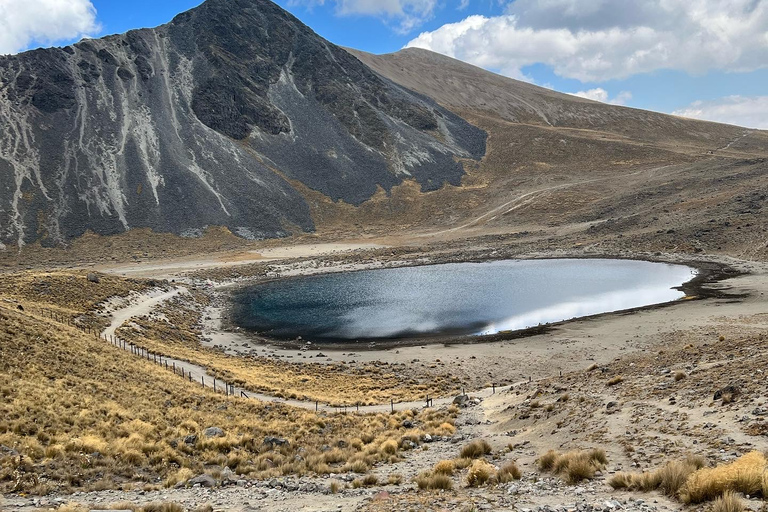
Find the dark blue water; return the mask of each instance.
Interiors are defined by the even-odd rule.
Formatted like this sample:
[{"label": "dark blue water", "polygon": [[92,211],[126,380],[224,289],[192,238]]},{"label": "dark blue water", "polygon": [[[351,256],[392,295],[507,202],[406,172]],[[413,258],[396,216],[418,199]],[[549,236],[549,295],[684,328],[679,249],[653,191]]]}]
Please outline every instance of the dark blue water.
[{"label": "dark blue water", "polygon": [[479,335],[526,328],[573,318],[672,301],[684,297],[684,292],[674,289],[695,277],[695,270],[685,266],[626,260],[515,260],[479,263],[464,263],[353,272],[281,280],[257,285],[236,292],[233,299],[232,319],[236,325],[278,339],[302,338],[317,341],[398,338],[428,334]]}]

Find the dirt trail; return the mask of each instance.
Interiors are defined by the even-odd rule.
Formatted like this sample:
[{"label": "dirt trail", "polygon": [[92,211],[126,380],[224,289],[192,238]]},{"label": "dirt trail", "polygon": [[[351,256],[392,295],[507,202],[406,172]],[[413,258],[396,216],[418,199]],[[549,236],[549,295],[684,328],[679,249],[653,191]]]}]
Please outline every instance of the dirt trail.
[{"label": "dirt trail", "polygon": [[[518,196],[508,201],[461,225],[440,231],[415,235],[416,238],[433,237],[449,233],[457,232],[477,225],[484,221],[487,222],[492,221],[513,211],[528,205],[539,195],[549,192],[586,185],[592,183],[615,179],[613,175],[550,186],[531,191]],[[623,179],[645,173],[651,174],[671,166],[664,166],[655,168],[636,171],[625,175]]]},{"label": "dirt trail", "polygon": [[[424,407],[426,404],[424,400],[381,404],[368,406],[336,407],[313,401],[305,401],[285,399],[270,395],[256,393],[234,386],[229,386],[229,393],[244,398],[270,402],[280,403],[299,408],[329,412],[358,412],[362,414],[390,412],[392,408],[399,410]],[[113,312],[111,324],[100,334],[103,339],[118,339],[115,335],[118,328],[135,317],[146,315],[164,302],[187,291],[186,287],[178,287],[159,295],[156,289],[133,299],[128,305]],[[217,381],[201,366],[187,361],[163,356],[159,361],[162,368],[173,367],[180,373],[183,369],[183,374],[190,382],[219,391],[224,392],[224,385],[221,380]],[[473,392],[472,396],[487,397],[504,390],[510,389],[513,385],[492,387]],[[454,397],[433,398],[431,406],[438,407],[451,404]],[[130,346],[126,346],[125,350],[131,350]],[[122,347],[118,341],[116,345]]]}]

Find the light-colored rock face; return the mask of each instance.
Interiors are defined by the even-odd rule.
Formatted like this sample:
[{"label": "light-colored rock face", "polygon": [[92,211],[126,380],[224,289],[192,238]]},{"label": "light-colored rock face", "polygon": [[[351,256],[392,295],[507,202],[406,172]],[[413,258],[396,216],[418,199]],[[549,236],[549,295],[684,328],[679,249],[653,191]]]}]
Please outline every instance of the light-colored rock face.
[{"label": "light-colored rock face", "polygon": [[481,158],[485,150],[485,134],[430,101],[384,80],[341,49],[327,43],[275,5],[264,0],[211,0],[165,26],[81,43],[62,49],[39,50],[0,59],[0,224],[0,243],[21,245],[37,240],[57,244],[92,230],[105,235],[139,227],[181,234],[220,224],[245,237],[278,237],[290,232],[314,230],[306,200],[283,177],[293,178],[335,199],[357,204],[371,197],[379,185],[387,189],[412,176],[427,190],[459,181],[464,171],[454,156]]}]

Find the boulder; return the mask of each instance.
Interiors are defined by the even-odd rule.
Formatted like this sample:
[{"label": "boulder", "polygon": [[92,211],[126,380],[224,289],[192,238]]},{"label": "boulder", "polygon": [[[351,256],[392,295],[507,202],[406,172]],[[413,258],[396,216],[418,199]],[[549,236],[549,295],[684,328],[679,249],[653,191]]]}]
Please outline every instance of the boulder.
[{"label": "boulder", "polygon": [[458,406],[459,407],[468,407],[469,405],[470,399],[468,395],[466,395],[462,394],[455,397],[453,401],[453,404]]},{"label": "boulder", "polygon": [[216,480],[209,475],[204,474],[191,479],[186,483],[190,486],[200,485],[201,487],[212,488],[216,486]]},{"label": "boulder", "polygon": [[88,273],[87,276],[87,280],[92,283],[100,283],[100,279],[98,275],[94,273]]},{"label": "boulder", "polygon": [[209,427],[204,431],[204,435],[209,438],[218,437],[224,437],[225,433],[224,432],[221,428],[217,427]]},{"label": "boulder", "polygon": [[263,444],[272,448],[276,446],[286,446],[290,444],[288,440],[281,438],[269,436],[264,438]]},{"label": "boulder", "polygon": [[720,389],[715,392],[713,400],[718,400],[722,399],[726,395],[730,395],[732,399],[741,394],[741,390],[739,386],[731,384]]}]

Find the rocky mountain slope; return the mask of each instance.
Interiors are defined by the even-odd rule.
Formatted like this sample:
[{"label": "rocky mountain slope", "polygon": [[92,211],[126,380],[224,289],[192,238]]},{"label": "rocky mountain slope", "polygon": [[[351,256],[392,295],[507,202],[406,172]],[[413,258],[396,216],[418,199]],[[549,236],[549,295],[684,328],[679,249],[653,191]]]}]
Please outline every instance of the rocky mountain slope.
[{"label": "rocky mountain slope", "polygon": [[382,78],[346,51],[326,41],[269,0],[208,0],[202,6],[180,15],[167,25],[79,43],[65,48],[36,50],[0,60],[0,243],[21,245],[38,240],[47,243],[65,242],[89,230],[107,235],[138,227],[180,234],[197,234],[207,225],[225,226],[245,238],[273,237],[315,229],[308,205],[293,185],[300,183],[336,201],[359,204],[382,188],[387,190],[407,179],[415,180],[425,192],[447,183],[458,185],[464,172],[460,158],[479,159],[485,152],[485,133],[430,100]]}]

